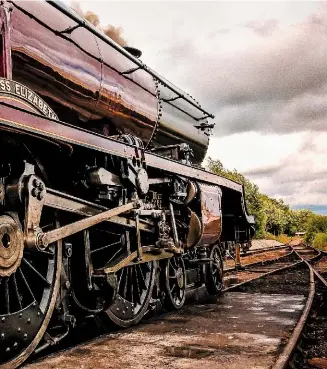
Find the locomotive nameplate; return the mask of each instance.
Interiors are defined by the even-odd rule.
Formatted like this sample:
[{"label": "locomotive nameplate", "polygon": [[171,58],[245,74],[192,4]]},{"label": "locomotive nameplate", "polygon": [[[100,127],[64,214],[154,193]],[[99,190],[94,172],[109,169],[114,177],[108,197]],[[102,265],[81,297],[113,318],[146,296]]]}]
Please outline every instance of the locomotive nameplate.
[{"label": "locomotive nameplate", "polygon": [[13,80],[9,80],[4,78],[0,78],[0,95],[4,94],[5,95],[9,95],[17,97],[20,99],[22,99],[41,113],[47,117],[52,119],[59,120],[58,116],[55,113],[47,103],[33,91],[20,83]]}]

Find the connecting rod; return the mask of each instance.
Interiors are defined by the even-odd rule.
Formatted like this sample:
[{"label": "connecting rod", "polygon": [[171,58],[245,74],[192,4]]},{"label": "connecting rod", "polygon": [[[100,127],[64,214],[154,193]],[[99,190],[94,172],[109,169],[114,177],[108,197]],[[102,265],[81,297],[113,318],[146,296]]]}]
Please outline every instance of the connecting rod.
[{"label": "connecting rod", "polygon": [[135,201],[103,212],[99,214],[86,218],[50,231],[45,233],[41,233],[38,235],[38,239],[37,243],[39,247],[46,247],[50,244],[64,238],[84,230],[90,227],[107,220],[110,218],[139,207],[139,202]]}]

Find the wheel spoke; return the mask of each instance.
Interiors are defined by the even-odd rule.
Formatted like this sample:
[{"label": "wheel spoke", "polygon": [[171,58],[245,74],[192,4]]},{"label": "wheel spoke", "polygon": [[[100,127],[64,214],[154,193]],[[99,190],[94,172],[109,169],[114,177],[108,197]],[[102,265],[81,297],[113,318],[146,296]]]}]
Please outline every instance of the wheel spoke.
[{"label": "wheel spoke", "polygon": [[133,304],[134,302],[134,296],[133,279],[133,267],[129,267],[129,273],[130,279],[129,277],[130,292],[131,300],[130,300]]},{"label": "wheel spoke", "polygon": [[163,271],[163,277],[165,280],[165,292],[163,303],[165,309],[172,310],[180,309],[184,305],[186,293],[186,281],[185,283],[186,274],[185,265],[183,259],[175,256],[167,260],[165,268]]},{"label": "wheel spoke", "polygon": [[28,262],[24,257],[22,260],[26,266],[27,265],[43,282],[49,286],[52,284],[40,273],[40,272],[35,269],[33,265]]},{"label": "wheel spoke", "polygon": [[117,255],[122,251],[122,247],[120,248],[119,248],[109,260],[108,263],[109,263],[113,260],[114,260]]},{"label": "wheel spoke", "polygon": [[[108,245],[102,247],[98,249],[92,250],[91,249],[91,254],[96,253],[100,251],[102,251],[109,248],[121,243],[121,241],[117,241],[117,242],[112,243]],[[117,250],[119,251],[122,249]]]},{"label": "wheel spoke", "polygon": [[10,305],[9,288],[9,278],[7,278],[9,277],[5,278],[4,284],[5,292],[5,297],[6,313],[9,314],[10,314]]},{"label": "wheel spoke", "polygon": [[20,310],[22,310],[22,305],[21,298],[19,294],[17,283],[16,276],[17,275],[13,274],[13,282],[14,288],[18,303]]},{"label": "wheel spoke", "polygon": [[138,279],[142,282],[141,289],[146,289],[146,287],[145,278],[141,267],[138,263],[136,266],[138,273],[139,277],[141,277]]},{"label": "wheel spoke", "polygon": [[124,268],[123,271],[125,271],[124,281],[123,296],[125,298],[127,297],[127,293],[128,279],[128,268]]},{"label": "wheel spoke", "polygon": [[151,298],[155,280],[155,263],[151,262],[147,263],[137,264],[130,266],[124,267],[120,273],[122,273],[119,279],[119,295],[128,301],[122,301],[118,296],[117,298],[106,311],[106,313],[113,322],[119,326],[124,327],[128,327],[139,322],[146,312]]},{"label": "wheel spoke", "polygon": [[122,235],[118,233],[111,232],[107,230],[99,228],[97,228],[97,232],[102,232],[104,233],[113,235],[121,237],[120,236]]},{"label": "wheel spoke", "polygon": [[210,252],[210,256],[212,259],[207,270],[207,278],[205,284],[208,292],[212,295],[217,295],[221,292],[223,284],[222,285],[223,270],[223,266],[222,259],[220,254],[220,250],[218,245],[214,245],[211,250]]},{"label": "wheel spoke", "polygon": [[118,293],[119,293],[121,282],[123,278],[124,270],[123,268],[122,270],[119,277],[117,284],[117,289]]},{"label": "wheel spoke", "polygon": [[32,291],[22,271],[20,267],[19,270],[18,268],[21,277],[23,281],[31,296],[34,302],[36,300]]},{"label": "wheel spoke", "polygon": [[[5,256],[9,254],[9,259],[5,260],[5,264],[0,260],[1,275],[0,280],[0,311],[2,328],[0,347],[0,367],[12,368],[20,366],[36,348],[45,333],[55,306],[57,294],[60,288],[61,262],[62,249],[60,241],[53,243],[45,250],[31,250],[24,246],[24,223],[26,226],[26,220],[23,213],[19,214],[14,208],[7,213],[3,213],[9,209],[4,209],[0,217],[0,225],[2,237],[2,247],[6,247]],[[56,228],[57,223],[55,210],[45,207],[40,215],[40,228],[47,231]],[[33,183],[38,182],[34,178]]]},{"label": "wheel spoke", "polygon": [[171,258],[169,261],[170,264],[175,271],[177,271],[178,267],[178,265],[176,263],[175,258]]},{"label": "wheel spoke", "polygon": [[141,302],[141,294],[139,284],[139,280],[136,268],[135,269],[134,273],[135,277],[134,279],[135,285],[136,288],[134,289],[136,293],[136,302],[140,304]]}]

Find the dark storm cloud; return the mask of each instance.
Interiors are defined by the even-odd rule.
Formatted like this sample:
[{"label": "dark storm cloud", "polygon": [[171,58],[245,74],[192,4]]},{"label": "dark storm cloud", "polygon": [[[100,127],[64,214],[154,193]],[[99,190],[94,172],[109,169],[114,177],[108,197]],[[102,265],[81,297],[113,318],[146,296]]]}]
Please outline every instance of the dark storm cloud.
[{"label": "dark storm cloud", "polygon": [[[297,24],[286,26],[273,19],[258,21],[251,21],[233,30],[235,35],[239,35],[239,39],[231,38],[236,46],[230,50],[226,49],[231,32],[210,34],[206,37],[202,36],[200,40],[189,39],[179,40],[177,44],[164,50],[162,62],[177,78],[187,82],[187,89],[196,95],[206,107],[215,113],[217,125],[213,133],[221,136],[245,131],[278,132],[283,133],[308,130],[319,131],[327,131],[327,5],[321,7],[320,11]],[[242,46],[242,36],[247,46]]]},{"label": "dark storm cloud", "polygon": [[[264,192],[275,198],[283,198],[286,203],[294,205],[301,204],[301,208],[306,207],[306,204],[326,204],[327,184],[327,175],[326,148],[324,143],[327,138],[327,133],[318,134],[313,132],[309,132],[304,134],[301,134],[302,138],[297,148],[287,156],[284,157],[275,164],[268,166],[262,166],[243,172],[247,177],[259,185],[260,188],[264,188]],[[284,136],[284,141],[287,146],[287,138],[291,139],[291,135]]]},{"label": "dark storm cloud", "polygon": [[244,175],[248,177],[250,177],[254,179],[261,178],[265,178],[277,174],[275,173],[279,173],[283,167],[283,165],[282,164],[278,164],[276,165],[264,166],[262,167],[247,171],[243,172]]}]

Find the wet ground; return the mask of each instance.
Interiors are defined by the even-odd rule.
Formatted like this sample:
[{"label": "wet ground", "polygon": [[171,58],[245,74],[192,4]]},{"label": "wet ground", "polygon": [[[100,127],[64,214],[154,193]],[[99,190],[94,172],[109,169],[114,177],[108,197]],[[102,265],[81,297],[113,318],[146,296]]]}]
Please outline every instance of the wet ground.
[{"label": "wet ground", "polygon": [[270,367],[283,344],[287,339],[302,311],[306,299],[304,295],[229,292],[213,301],[188,305],[178,312],[162,315],[156,318],[150,319],[135,327],[104,336],[64,352],[46,358],[23,367],[27,369],[69,369],[76,368],[80,369],[129,368],[137,369],[150,368],[167,368],[180,369],[201,367],[201,369],[213,368],[244,369],[262,369]]}]

